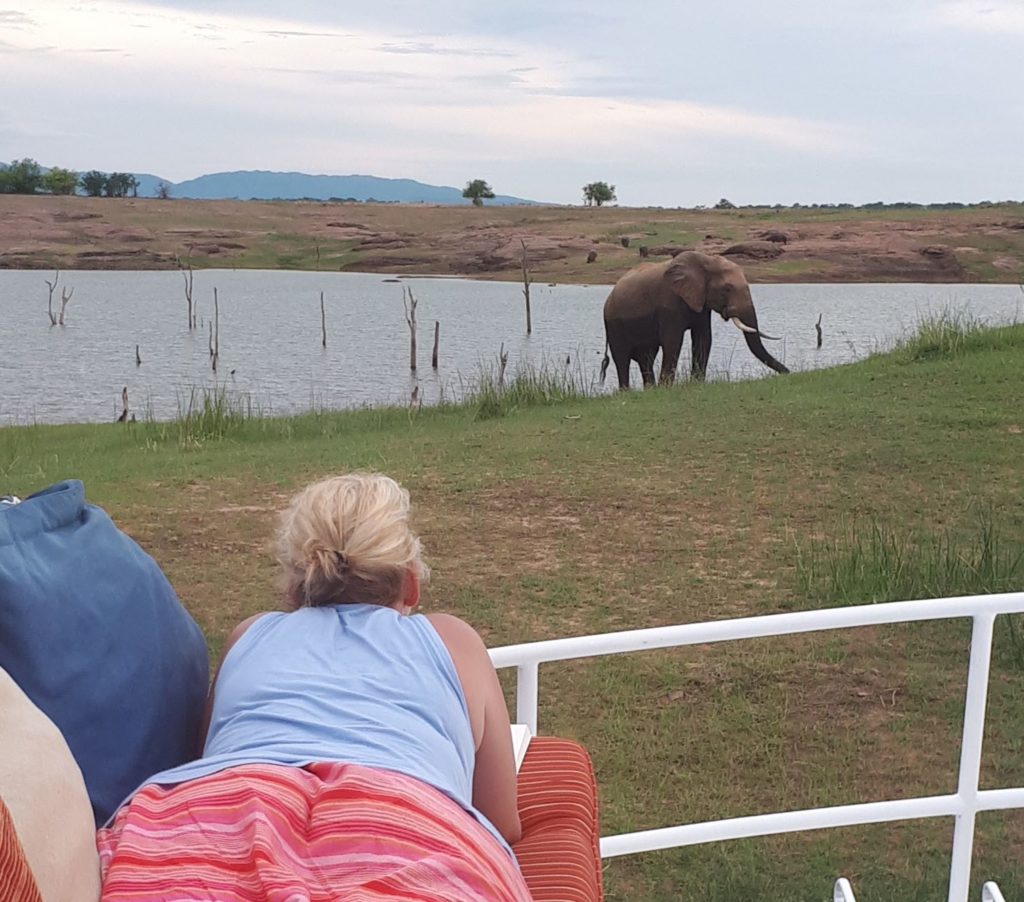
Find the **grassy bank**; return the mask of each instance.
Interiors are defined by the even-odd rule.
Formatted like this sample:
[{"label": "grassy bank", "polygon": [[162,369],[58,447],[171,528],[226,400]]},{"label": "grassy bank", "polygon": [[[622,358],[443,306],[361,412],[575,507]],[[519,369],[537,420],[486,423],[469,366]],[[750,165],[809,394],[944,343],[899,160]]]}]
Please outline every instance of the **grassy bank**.
[{"label": "grassy bank", "polygon": [[[275,512],[303,484],[326,473],[356,468],[385,470],[409,486],[434,576],[425,606],[453,610],[478,625],[492,644],[898,597],[951,584],[956,592],[1024,587],[1020,552],[1024,545],[1024,326],[919,342],[849,367],[740,383],[697,384],[591,399],[523,394],[511,410],[492,397],[462,408],[321,413],[281,420],[232,419],[223,429],[149,424],[0,429],[0,490],[23,493],[71,476],[157,559],[217,650],[234,622],[274,603],[268,542]],[[579,738],[591,750],[599,772],[605,833],[770,810],[953,791],[966,663],[967,631],[963,624],[938,623],[753,642],[551,666],[542,670],[541,731]],[[953,826],[931,821],[716,845],[615,860],[607,865],[608,899],[825,899],[836,874],[847,874],[865,900],[942,899]],[[994,788],[1024,781],[1024,680],[1018,632],[998,623],[982,784]],[[999,879],[1005,889],[1024,886],[1024,814],[982,815],[974,877]],[[898,559],[901,580],[885,580]]]}]

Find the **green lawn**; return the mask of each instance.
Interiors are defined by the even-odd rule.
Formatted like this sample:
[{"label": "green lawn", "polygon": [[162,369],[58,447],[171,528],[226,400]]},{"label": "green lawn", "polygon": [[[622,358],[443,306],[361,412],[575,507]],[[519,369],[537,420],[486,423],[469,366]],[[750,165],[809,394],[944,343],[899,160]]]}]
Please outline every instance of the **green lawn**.
[{"label": "green lawn", "polygon": [[[1024,326],[950,337],[941,330],[913,347],[837,369],[733,383],[685,384],[669,389],[539,403],[530,392],[459,408],[321,413],[275,421],[212,415],[205,423],[0,428],[0,491],[28,492],[67,477],[83,478],[90,499],[102,506],[158,560],[217,650],[234,622],[275,602],[269,548],[275,513],[298,487],[327,473],[367,467],[392,474],[410,488],[433,577],[424,606],[455,611],[478,626],[490,645],[875,600],[933,585],[938,593],[1024,588]],[[964,623],[936,623],[719,645],[545,666],[541,672],[541,731],[578,738],[595,757],[605,833],[776,810],[954,791],[968,634]],[[873,901],[944,898],[952,823],[928,821],[721,844],[612,860],[606,870],[608,900],[827,899],[838,874],[851,877],[859,898]],[[982,771],[985,788],[1024,784],[1024,674],[1019,630],[999,622]],[[1024,812],[980,816],[972,899],[985,879],[998,879],[1009,899],[1024,899]],[[886,580],[895,554],[908,579]]]}]

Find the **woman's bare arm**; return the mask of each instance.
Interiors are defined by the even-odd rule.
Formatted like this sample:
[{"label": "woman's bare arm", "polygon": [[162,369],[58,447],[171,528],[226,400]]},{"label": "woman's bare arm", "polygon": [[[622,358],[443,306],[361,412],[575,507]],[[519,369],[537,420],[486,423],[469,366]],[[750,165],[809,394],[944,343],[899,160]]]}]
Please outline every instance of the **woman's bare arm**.
[{"label": "woman's bare arm", "polygon": [[498,830],[511,845],[521,837],[521,827],[517,805],[517,777],[507,709],[499,680],[482,639],[470,625],[456,617],[445,614],[428,614],[428,618],[449,650],[466,697],[476,748],[473,788],[473,804]]}]

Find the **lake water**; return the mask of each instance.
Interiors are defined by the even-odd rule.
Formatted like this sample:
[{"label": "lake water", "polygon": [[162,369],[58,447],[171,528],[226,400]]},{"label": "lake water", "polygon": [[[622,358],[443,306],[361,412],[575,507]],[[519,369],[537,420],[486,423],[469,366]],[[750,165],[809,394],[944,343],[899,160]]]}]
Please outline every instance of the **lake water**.
[{"label": "lake water", "polygon": [[[407,402],[416,383],[423,404],[461,397],[486,367],[494,373],[501,344],[509,351],[508,374],[525,362],[565,368],[588,383],[596,380],[604,348],[602,307],[610,286],[531,286],[533,334],[527,337],[521,284],[405,277],[400,284],[374,274],[206,270],[195,272],[193,291],[200,327],[189,333],[182,275],[178,272],[62,272],[61,284],[74,289],[63,328],[48,323],[46,281],[54,274],[40,271],[0,271],[0,425],[114,420],[121,409],[121,388],[128,387],[130,409],[140,417],[173,418],[193,388],[220,384],[245,395],[265,414]],[[772,353],[795,371],[853,362],[911,332],[922,315],[952,308],[993,324],[1021,318],[1024,294],[1014,285],[833,284],[829,285],[753,285],[761,328],[783,340],[766,343]],[[771,375],[748,351],[739,331],[715,317],[710,376],[735,379]],[[408,329],[403,308],[402,285],[411,288],[418,301],[418,372],[410,374]],[[217,376],[211,372],[208,339],[215,286],[220,300],[220,356]],[[430,365],[435,320],[440,322],[440,360],[436,373]],[[321,346],[320,291],[325,297],[327,348]],[[824,346],[817,350],[814,323],[821,314]],[[680,367],[688,373],[688,340]],[[604,389],[616,383],[612,366]],[[142,363],[136,366],[136,343]]]}]

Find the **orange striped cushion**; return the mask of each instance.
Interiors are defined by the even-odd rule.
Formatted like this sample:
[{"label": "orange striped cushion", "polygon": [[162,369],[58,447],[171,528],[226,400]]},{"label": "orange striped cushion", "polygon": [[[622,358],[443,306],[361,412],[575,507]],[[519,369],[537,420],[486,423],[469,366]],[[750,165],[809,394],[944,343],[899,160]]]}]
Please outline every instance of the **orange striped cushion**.
[{"label": "orange striped cushion", "polygon": [[518,778],[518,802],[523,831],[522,838],[514,847],[524,878],[536,902],[599,902],[603,897],[602,874],[599,846],[597,791],[593,765],[587,752],[576,742],[550,737],[534,737],[529,746]]},{"label": "orange striped cushion", "polygon": [[42,902],[40,893],[21,846],[8,808],[0,797],[0,899],[4,902]]}]

